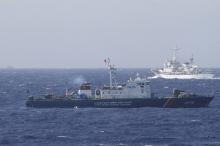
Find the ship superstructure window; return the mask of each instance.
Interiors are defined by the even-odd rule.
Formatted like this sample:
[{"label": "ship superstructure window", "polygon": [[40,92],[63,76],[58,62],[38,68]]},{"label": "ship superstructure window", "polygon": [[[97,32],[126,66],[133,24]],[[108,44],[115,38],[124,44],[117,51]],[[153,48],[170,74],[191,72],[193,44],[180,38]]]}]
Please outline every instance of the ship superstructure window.
[{"label": "ship superstructure window", "polygon": [[136,88],[136,86],[127,86],[127,88]]}]

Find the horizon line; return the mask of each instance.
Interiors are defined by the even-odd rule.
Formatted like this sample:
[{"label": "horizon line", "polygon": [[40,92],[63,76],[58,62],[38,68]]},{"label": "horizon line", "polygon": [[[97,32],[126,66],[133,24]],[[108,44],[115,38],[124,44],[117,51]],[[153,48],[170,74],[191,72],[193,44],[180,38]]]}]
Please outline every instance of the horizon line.
[{"label": "horizon line", "polygon": [[[81,67],[83,68],[77,67],[0,67],[0,70],[9,70],[24,69],[28,69],[26,70],[33,69],[43,69],[41,70],[46,69],[105,69],[108,67]],[[163,67],[116,67],[119,69],[144,69],[161,68]],[[202,69],[220,69],[220,67],[199,67]]]}]

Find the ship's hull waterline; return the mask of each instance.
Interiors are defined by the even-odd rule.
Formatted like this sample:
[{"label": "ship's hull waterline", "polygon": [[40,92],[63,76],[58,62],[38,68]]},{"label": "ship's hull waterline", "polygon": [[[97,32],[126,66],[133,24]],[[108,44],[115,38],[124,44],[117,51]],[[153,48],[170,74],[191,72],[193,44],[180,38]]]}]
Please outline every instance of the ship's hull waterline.
[{"label": "ship's hull waterline", "polygon": [[142,98],[138,99],[134,98],[112,99],[64,99],[62,98],[42,100],[38,99],[29,100],[26,102],[26,106],[30,107],[41,108],[76,108],[74,107],[81,108],[132,108],[149,107],[170,108],[196,108],[207,107],[211,101],[212,101],[213,97],[204,97],[200,96],[202,97],[190,98],[180,98],[176,97],[164,98]]},{"label": "ship's hull waterline", "polygon": [[152,78],[157,78],[172,79],[213,79],[214,77],[214,75],[212,74],[202,74],[188,75],[180,75],[166,74],[157,74]]}]

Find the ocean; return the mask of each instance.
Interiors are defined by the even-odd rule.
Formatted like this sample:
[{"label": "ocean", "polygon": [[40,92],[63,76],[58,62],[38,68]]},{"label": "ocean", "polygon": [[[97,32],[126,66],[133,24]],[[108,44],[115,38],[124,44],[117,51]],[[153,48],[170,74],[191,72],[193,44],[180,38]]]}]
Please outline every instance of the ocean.
[{"label": "ocean", "polygon": [[[151,79],[152,92],[159,96],[163,97],[172,94],[173,87],[202,94],[211,94],[215,92],[216,96],[208,108],[176,109],[152,108],[128,108],[122,109],[118,108],[106,109],[93,108],[63,109],[58,108],[44,109],[26,108],[25,103],[27,96],[26,92],[28,88],[33,96],[39,96],[49,92],[59,95],[64,95],[66,86],[69,88],[77,89],[80,83],[85,82],[91,82],[94,86],[98,87],[104,84],[108,84],[108,74],[106,69],[0,69],[0,146],[94,146],[198,146],[220,146],[220,99],[219,95],[220,87],[220,69],[210,69],[215,75],[217,79],[207,80],[177,80]],[[117,78],[118,82],[125,82],[131,77],[135,77],[138,72],[143,77],[153,76],[149,69],[119,69],[117,73]]]}]

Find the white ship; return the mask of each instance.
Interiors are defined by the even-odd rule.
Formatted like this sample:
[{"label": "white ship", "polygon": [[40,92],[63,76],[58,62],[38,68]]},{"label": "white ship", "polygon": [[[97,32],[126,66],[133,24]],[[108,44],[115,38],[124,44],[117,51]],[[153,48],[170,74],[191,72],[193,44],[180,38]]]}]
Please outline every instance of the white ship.
[{"label": "white ship", "polygon": [[181,63],[177,60],[176,53],[178,49],[174,49],[174,51],[173,56],[171,60],[167,60],[164,64],[164,67],[159,69],[152,70],[152,71],[155,75],[155,76],[151,78],[156,78],[173,79],[213,79],[214,75],[214,74],[202,72],[196,64],[194,64],[194,60],[193,56],[191,57],[189,62]]}]

